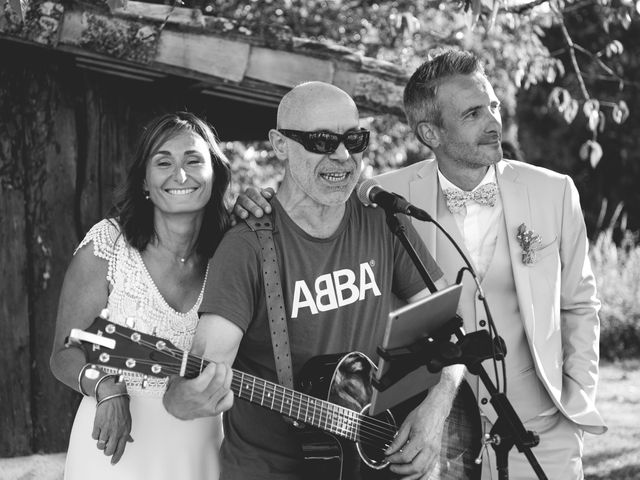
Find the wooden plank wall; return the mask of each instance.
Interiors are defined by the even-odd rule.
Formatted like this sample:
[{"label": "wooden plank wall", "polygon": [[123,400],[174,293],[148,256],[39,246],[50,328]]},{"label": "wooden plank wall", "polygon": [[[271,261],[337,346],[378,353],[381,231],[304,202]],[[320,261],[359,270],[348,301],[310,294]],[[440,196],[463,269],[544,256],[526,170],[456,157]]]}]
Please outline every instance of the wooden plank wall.
[{"label": "wooden plank wall", "polygon": [[[17,131],[13,122],[7,122],[5,118],[12,115],[12,111],[8,108],[9,94],[8,90],[0,89],[0,342],[2,346],[0,350],[0,423],[3,431],[12,431],[21,433],[14,438],[0,433],[0,452],[10,455],[26,451],[30,448],[29,439],[32,434],[32,424],[29,405],[24,403],[31,391],[28,301],[27,280],[27,261],[25,207],[25,194],[22,188],[24,175],[23,166],[18,163],[9,162],[7,158],[13,156],[20,148]],[[0,85],[7,85],[8,78],[0,70]]]},{"label": "wooden plank wall", "polygon": [[39,452],[57,452],[66,450],[69,431],[80,396],[55,380],[49,370],[49,361],[59,294],[64,274],[74,248],[87,230],[106,213],[111,204],[113,188],[123,179],[137,137],[144,122],[169,107],[154,99],[153,92],[145,92],[146,86],[132,85],[125,80],[79,71],[72,65],[27,56],[22,63],[19,56],[0,65],[0,347],[0,458]]}]

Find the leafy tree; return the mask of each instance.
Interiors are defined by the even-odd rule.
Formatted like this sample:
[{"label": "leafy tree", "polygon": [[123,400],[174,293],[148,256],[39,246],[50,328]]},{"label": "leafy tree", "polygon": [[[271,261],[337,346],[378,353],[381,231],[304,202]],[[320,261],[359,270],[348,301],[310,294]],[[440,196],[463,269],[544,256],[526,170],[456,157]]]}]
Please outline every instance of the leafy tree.
[{"label": "leafy tree", "polygon": [[[579,69],[573,68],[551,85],[540,85],[527,91],[521,91],[518,95],[520,135],[521,144],[531,161],[571,174],[580,189],[588,227],[594,238],[597,232],[609,228],[612,219],[617,222],[613,237],[619,240],[627,228],[634,230],[640,229],[640,192],[637,187],[640,177],[640,141],[634,132],[640,132],[640,119],[637,114],[640,110],[640,67],[639,52],[640,25],[637,14],[629,24],[625,19],[629,9],[623,5],[618,11],[594,2],[577,5],[565,11],[562,24],[556,24],[547,29],[544,42],[555,56],[566,64],[576,62]],[[556,99],[557,95],[568,98],[571,106],[562,107]],[[567,39],[567,32],[571,32],[572,49]]]},{"label": "leafy tree", "polygon": [[[436,51],[447,47],[462,48],[474,51],[484,60],[488,74],[503,104],[504,136],[522,146],[527,160],[574,175],[586,201],[589,224],[593,229],[603,226],[602,204],[608,198],[611,211],[619,202],[640,205],[633,186],[640,181],[638,138],[627,134],[638,129],[637,120],[628,120],[632,111],[640,111],[638,87],[640,0],[443,0],[379,0],[206,0],[200,6],[206,14],[229,18],[249,34],[261,34],[274,25],[294,35],[331,42],[358,50],[365,55],[400,64],[410,71]],[[374,170],[383,170],[427,157],[428,151],[416,141],[406,125],[391,117],[365,118],[373,133],[368,159]],[[275,169],[278,165],[270,155],[261,153],[264,146],[242,151],[244,160],[249,153],[255,156],[251,161],[266,162]],[[631,209],[628,225],[637,228],[640,224],[640,211]],[[254,169],[245,169],[244,181],[260,181]],[[596,194],[584,195],[587,188]]]}]

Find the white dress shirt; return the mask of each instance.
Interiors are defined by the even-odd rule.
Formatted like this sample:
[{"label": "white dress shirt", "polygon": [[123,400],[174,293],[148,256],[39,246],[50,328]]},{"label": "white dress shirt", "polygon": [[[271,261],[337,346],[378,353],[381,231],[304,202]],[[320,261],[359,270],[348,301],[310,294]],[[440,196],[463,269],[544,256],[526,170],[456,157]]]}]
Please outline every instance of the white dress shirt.
[{"label": "white dress shirt", "polygon": [[[497,241],[497,236],[499,223],[502,219],[503,208],[499,192],[497,192],[495,206],[482,205],[472,200],[467,201],[464,207],[458,212],[452,214],[455,220],[473,265],[479,278],[482,279],[492,259]],[[477,190],[480,186],[492,182],[496,183],[496,177],[495,166],[491,166],[482,180],[473,190]],[[440,187],[443,191],[450,189],[463,191],[451,182],[438,170],[438,175]]]}]

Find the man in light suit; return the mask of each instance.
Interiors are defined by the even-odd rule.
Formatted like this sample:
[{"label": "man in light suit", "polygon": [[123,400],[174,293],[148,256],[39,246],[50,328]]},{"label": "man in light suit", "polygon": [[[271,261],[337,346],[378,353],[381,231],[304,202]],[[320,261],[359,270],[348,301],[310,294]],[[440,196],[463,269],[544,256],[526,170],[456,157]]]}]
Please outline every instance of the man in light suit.
[{"label": "man in light suit", "polygon": [[[408,82],[404,94],[405,109],[410,126],[419,139],[435,153],[435,158],[376,177],[382,187],[406,197],[411,203],[433,215],[458,243],[472,263],[486,295],[492,316],[507,348],[506,364],[507,396],[527,428],[540,434],[540,444],[532,449],[549,479],[567,480],[582,479],[582,432],[604,433],[606,427],[594,403],[598,379],[599,323],[595,283],[588,257],[588,243],[577,191],[570,178],[545,169],[502,158],[500,104],[477,58],[469,52],[448,51],[421,65]],[[449,283],[453,282],[464,263],[453,247],[433,224],[414,221],[414,225],[441,267]],[[466,273],[460,308],[466,332],[488,328],[486,313],[476,294],[476,285]],[[485,429],[489,431],[497,418],[487,391],[477,379],[470,376],[466,379],[474,386]],[[537,478],[526,458],[514,448],[509,457],[510,480]],[[483,462],[483,479],[497,478],[493,449],[489,448]],[[485,369],[493,376],[491,364],[486,360]]]}]

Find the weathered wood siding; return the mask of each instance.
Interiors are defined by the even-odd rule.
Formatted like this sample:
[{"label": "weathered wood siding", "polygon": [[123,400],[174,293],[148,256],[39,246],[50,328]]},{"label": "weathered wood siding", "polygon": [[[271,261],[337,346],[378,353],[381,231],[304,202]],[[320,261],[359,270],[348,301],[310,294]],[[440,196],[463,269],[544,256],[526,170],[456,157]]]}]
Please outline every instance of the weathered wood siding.
[{"label": "weathered wood siding", "polygon": [[158,113],[179,108],[189,108],[189,103],[179,96],[172,97],[147,84],[78,70],[68,61],[48,58],[49,53],[34,54],[28,49],[28,55],[12,55],[10,60],[3,55],[0,64],[0,346],[0,456],[15,456],[39,451],[52,452],[65,450],[79,395],[55,380],[49,370],[49,359],[54,331],[58,298],[66,268],[75,247],[84,234],[110,207],[114,188],[123,178],[137,137],[143,124]]}]

